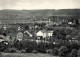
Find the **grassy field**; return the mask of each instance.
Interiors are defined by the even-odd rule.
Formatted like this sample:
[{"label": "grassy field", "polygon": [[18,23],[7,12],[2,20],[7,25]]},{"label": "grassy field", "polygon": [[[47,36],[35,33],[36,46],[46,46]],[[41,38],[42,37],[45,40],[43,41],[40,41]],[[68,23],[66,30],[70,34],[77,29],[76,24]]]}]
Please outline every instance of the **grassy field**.
[{"label": "grassy field", "polygon": [[0,56],[1,57],[57,57],[59,56],[54,56],[49,54],[45,54],[37,53],[39,54],[27,53],[2,53]]}]

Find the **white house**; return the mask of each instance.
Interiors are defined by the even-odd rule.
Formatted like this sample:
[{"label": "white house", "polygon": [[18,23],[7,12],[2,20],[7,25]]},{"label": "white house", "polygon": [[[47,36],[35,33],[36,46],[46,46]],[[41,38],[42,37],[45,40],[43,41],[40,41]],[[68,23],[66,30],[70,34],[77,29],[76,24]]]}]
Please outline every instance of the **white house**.
[{"label": "white house", "polygon": [[68,24],[74,24],[72,22],[68,22]]},{"label": "white house", "polygon": [[35,34],[38,36],[44,36],[42,31],[39,31]]},{"label": "white house", "polygon": [[43,38],[52,36],[53,32],[54,31],[46,30],[41,30],[37,32],[36,35],[38,36],[42,36]]}]

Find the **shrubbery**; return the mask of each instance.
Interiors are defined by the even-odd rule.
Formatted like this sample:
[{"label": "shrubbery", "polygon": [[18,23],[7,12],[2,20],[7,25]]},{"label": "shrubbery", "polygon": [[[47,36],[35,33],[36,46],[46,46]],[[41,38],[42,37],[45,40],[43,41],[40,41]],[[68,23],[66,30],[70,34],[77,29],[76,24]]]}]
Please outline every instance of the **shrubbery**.
[{"label": "shrubbery", "polygon": [[68,52],[67,47],[63,46],[61,46],[59,50],[59,54],[61,57],[65,57],[67,54],[67,50]]},{"label": "shrubbery", "polygon": [[7,48],[5,51],[5,52],[10,53],[16,53],[17,51],[17,49],[15,48]]},{"label": "shrubbery", "polygon": [[80,57],[80,48],[78,51],[78,57]]},{"label": "shrubbery", "polygon": [[57,47],[53,49],[53,55],[57,56],[58,54],[59,56],[59,49]]},{"label": "shrubbery", "polygon": [[62,39],[58,41],[58,44],[49,43],[39,42],[41,43],[37,43],[34,41],[25,40],[27,41],[23,40],[24,41],[15,41],[12,43],[7,44],[9,45],[1,44],[0,47],[1,47],[0,50],[2,52],[15,53],[16,52],[21,53],[19,52],[24,53],[39,53],[37,52],[42,53],[46,53],[51,54],[55,56],[68,57],[73,57],[77,56],[75,57],[80,56],[80,49],[78,52],[79,46],[79,44],[77,43],[71,43],[67,40],[62,40]]},{"label": "shrubbery", "polygon": [[9,46],[4,43],[2,41],[0,44],[0,52],[4,52],[8,47]]},{"label": "shrubbery", "polygon": [[42,42],[37,45],[37,50],[42,53],[45,53],[47,48],[47,44],[46,43],[42,43]]},{"label": "shrubbery", "polygon": [[72,49],[70,56],[71,57],[78,57],[78,51],[76,49]]}]

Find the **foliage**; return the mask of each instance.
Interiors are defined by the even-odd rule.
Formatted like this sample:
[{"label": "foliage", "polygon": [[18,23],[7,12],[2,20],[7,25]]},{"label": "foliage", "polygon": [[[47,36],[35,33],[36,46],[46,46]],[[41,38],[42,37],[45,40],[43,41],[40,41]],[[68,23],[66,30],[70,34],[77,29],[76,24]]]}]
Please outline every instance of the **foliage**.
[{"label": "foliage", "polygon": [[58,29],[60,30],[54,30],[53,35],[53,37],[56,37],[57,39],[61,39],[65,40],[66,38],[66,34],[64,30],[62,29]]},{"label": "foliage", "polygon": [[80,48],[78,51],[78,56],[80,56]]},{"label": "foliage", "polygon": [[7,49],[8,45],[4,44],[6,43],[0,42],[0,51],[3,52]]},{"label": "foliage", "polygon": [[53,54],[54,56],[58,56],[59,54],[59,49],[57,47],[53,49]]},{"label": "foliage", "polygon": [[33,41],[24,41],[22,42],[23,48],[24,50],[25,48],[26,52],[30,52],[34,50],[35,49],[37,49],[37,43]]},{"label": "foliage", "polygon": [[24,28],[25,30],[29,30],[29,26],[27,24]]},{"label": "foliage", "polygon": [[63,46],[61,46],[59,50],[59,55],[62,56],[66,56],[68,52],[66,51],[68,51],[67,47]]},{"label": "foliage", "polygon": [[48,45],[45,43],[41,43],[43,42],[39,43],[37,47],[39,52],[45,53]]},{"label": "foliage", "polygon": [[18,50],[15,48],[7,48],[5,51],[5,52],[10,53],[14,53]]},{"label": "foliage", "polygon": [[34,54],[39,52],[37,50],[33,50],[32,53],[34,53]]},{"label": "foliage", "polygon": [[79,49],[79,45],[76,43],[72,43],[70,46],[71,51],[73,49],[77,49],[78,50]]},{"label": "foliage", "polygon": [[53,50],[52,49],[48,49],[47,48],[46,53],[51,54],[53,54]]},{"label": "foliage", "polygon": [[78,55],[78,51],[76,49],[72,49],[70,57],[77,57]]}]

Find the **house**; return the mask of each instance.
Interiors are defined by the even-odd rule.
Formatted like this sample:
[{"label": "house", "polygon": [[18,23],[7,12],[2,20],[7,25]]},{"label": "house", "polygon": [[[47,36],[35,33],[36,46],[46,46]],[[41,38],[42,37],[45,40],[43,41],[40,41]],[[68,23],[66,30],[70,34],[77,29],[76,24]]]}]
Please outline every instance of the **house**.
[{"label": "house", "polygon": [[68,22],[68,24],[74,24],[72,22]]},{"label": "house", "polygon": [[0,42],[5,41],[6,37],[4,35],[0,34]]},{"label": "house", "polygon": [[32,35],[33,37],[32,33],[29,32],[31,31],[25,30],[24,33],[24,38],[23,36],[24,40],[26,40],[29,39],[27,40],[31,39]]},{"label": "house", "polygon": [[47,37],[51,37],[53,33],[53,31],[49,30],[41,30],[36,33],[36,34],[38,37],[41,36],[44,38]]},{"label": "house", "polygon": [[30,37],[34,36],[28,31],[24,31],[24,34],[28,34],[29,38]]},{"label": "house", "polygon": [[7,36],[2,35],[4,34],[0,34],[0,42],[6,41],[10,41],[9,37]]}]

